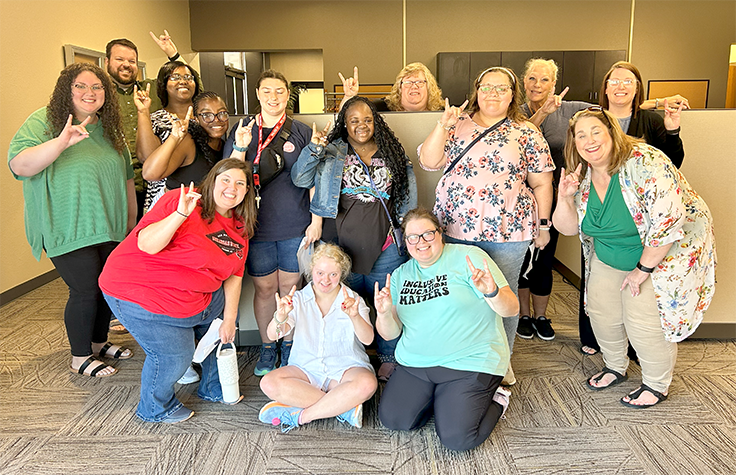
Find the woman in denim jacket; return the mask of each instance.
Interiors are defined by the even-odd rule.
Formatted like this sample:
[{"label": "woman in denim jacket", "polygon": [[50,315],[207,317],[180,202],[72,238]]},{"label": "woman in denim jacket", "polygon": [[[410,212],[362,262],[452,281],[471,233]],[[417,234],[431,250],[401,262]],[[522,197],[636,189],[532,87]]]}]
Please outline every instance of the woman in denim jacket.
[{"label": "woman in denim jacket", "polygon": [[[367,301],[372,302],[376,283],[384,284],[387,275],[408,259],[398,248],[404,244],[395,242],[391,230],[399,225],[402,216],[417,205],[416,180],[411,163],[399,141],[368,99],[356,96],[347,101],[339,114],[335,128],[328,134],[329,126],[321,133],[314,128],[310,144],[304,148],[292,170],[292,180],[296,186],[307,188],[316,187],[309,212],[324,218],[322,240],[335,242],[344,248],[353,261],[352,271],[345,284],[356,291]],[[396,340],[387,342],[378,336],[378,357],[382,363],[378,377],[386,381],[395,367],[394,351]],[[389,221],[384,204],[391,216]]]}]

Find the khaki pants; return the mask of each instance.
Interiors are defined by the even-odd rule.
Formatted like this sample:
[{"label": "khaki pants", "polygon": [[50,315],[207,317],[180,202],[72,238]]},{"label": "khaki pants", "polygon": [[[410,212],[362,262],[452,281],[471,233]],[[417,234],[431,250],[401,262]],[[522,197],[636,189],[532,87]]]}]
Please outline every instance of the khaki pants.
[{"label": "khaki pants", "polygon": [[628,286],[620,292],[621,285],[629,272],[615,269],[602,262],[594,253],[592,257],[590,278],[588,284],[588,310],[593,330],[600,346],[603,358],[607,367],[622,374],[626,372],[629,362],[627,355],[628,338],[636,351],[641,365],[643,383],[660,392],[666,392],[672,380],[672,376],[677,354],[677,344],[665,340],[661,325],[651,278],[640,285],[640,294],[633,298]]}]

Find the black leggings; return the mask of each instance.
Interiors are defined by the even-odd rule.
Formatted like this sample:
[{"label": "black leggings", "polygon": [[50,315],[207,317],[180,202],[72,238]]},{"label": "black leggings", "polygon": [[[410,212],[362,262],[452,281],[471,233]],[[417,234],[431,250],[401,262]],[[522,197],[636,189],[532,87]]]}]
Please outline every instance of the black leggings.
[{"label": "black leggings", "polygon": [[103,343],[107,341],[111,312],[103,297],[98,284],[98,280],[107,259],[118,243],[114,242],[107,242],[101,244],[85,247],[50,259],[69,288],[69,296],[64,313],[65,324],[72,355],[79,357],[92,355],[91,343]]},{"label": "black leggings", "polygon": [[503,407],[492,399],[503,377],[483,373],[455,370],[442,367],[416,368],[399,365],[384,388],[379,405],[379,418],[383,425],[392,430],[411,430],[423,427],[434,413],[436,431],[443,445],[453,450],[462,451],[472,449],[485,441],[495,427],[503,412]]},{"label": "black leggings", "polygon": [[559,232],[553,227],[550,228],[550,240],[543,250],[534,249],[535,257],[532,268],[528,273],[526,279],[523,275],[527,268],[532,257],[532,252],[527,250],[521,270],[518,287],[520,289],[529,289],[533,295],[542,296],[550,296],[553,283],[553,276],[552,272],[557,243],[559,236]]}]

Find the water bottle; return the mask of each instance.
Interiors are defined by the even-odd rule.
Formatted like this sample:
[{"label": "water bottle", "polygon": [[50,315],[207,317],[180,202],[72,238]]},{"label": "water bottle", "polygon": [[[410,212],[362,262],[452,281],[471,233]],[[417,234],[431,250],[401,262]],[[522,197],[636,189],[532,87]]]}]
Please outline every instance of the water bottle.
[{"label": "water bottle", "polygon": [[216,354],[218,371],[223,397],[223,402],[227,404],[234,404],[240,399],[239,384],[239,373],[236,350],[233,343],[232,348],[222,349],[222,343],[219,343]]}]

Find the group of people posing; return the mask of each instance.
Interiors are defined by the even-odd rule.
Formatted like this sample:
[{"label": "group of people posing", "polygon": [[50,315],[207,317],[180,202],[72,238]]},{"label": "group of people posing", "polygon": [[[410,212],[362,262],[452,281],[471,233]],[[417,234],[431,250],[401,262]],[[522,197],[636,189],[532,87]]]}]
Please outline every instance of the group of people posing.
[{"label": "group of people posing", "polygon": [[[361,97],[357,71],[343,81],[345,96],[334,123],[319,131],[287,115],[290,85],[282,73],[266,69],[255,86],[261,112],[230,127],[225,100],[204,88],[196,70],[182,61],[169,35],[152,36],[169,58],[155,80],[137,80],[137,48],[127,39],[112,40],[106,48],[105,70],[86,63],[69,65],[61,73],[48,105],[32,114],[16,134],[9,149],[9,168],[24,185],[27,238],[37,259],[45,250],[71,291],[64,315],[72,356],[70,371],[92,377],[108,377],[118,370],[103,360],[131,358],[132,351],[107,341],[112,314],[146,352],[137,414],[143,421],[177,423],[194,415],[175,396],[176,383],[189,372],[199,379],[198,397],[224,403],[214,353],[201,362],[201,376],[190,366],[196,343],[218,317],[220,342],[234,342],[242,279],[246,269],[255,286],[253,308],[263,344],[254,370],[269,401],[260,411],[259,420],[287,431],[315,420],[333,417],[352,426],[362,427],[362,404],[375,394],[379,379],[386,382],[379,406],[379,419],[387,428],[412,431],[433,417],[441,443],[454,450],[467,450],[484,442],[507,409],[515,376],[509,364],[515,337],[555,338],[546,308],[552,285],[552,264],[558,233],[581,236],[585,262],[585,312],[592,330],[580,348],[587,353],[601,351],[606,366],[586,382],[592,390],[602,390],[626,380],[630,341],[642,367],[642,385],[620,401],[634,408],[648,408],[667,398],[679,342],[694,332],[714,293],[715,253],[711,212],[678,170],[684,155],[678,124],[687,100],[679,96],[645,103],[639,70],[627,61],[614,64],[602,84],[601,105],[564,101],[555,91],[557,68],[552,60],[532,59],[521,77],[506,67],[491,67],[477,75],[472,96],[461,105],[450,105],[426,66],[414,62],[400,72],[390,95],[380,102]],[[382,108],[399,111],[439,110],[437,123],[417,150],[419,166],[427,171],[442,170],[432,211],[417,206],[416,172],[402,144],[380,114]],[[303,288],[297,251],[313,244],[314,248]],[[375,340],[380,367],[375,371],[364,349]],[[661,106],[665,117],[643,109]]]}]

